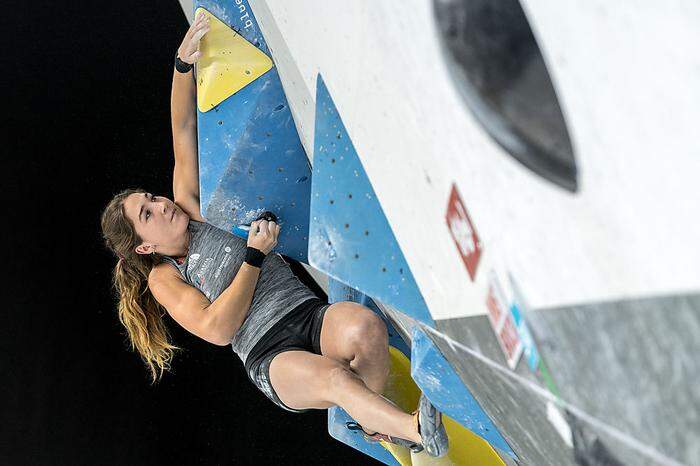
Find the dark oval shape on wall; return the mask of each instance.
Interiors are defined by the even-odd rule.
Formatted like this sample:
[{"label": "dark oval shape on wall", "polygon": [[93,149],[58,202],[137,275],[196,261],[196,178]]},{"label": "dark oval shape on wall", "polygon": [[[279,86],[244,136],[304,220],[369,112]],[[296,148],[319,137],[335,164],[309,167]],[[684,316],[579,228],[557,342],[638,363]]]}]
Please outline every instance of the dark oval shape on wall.
[{"label": "dark oval shape on wall", "polygon": [[522,165],[559,186],[573,192],[578,190],[578,172],[574,153],[565,121],[547,68],[528,21],[518,0],[434,0],[433,5],[444,53],[454,82],[468,107],[490,136]]}]

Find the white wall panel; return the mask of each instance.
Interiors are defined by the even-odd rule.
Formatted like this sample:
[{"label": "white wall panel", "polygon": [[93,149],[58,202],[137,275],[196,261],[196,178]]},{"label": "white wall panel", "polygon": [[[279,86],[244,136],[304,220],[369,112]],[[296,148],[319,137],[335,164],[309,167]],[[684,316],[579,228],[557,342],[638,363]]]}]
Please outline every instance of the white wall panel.
[{"label": "white wall panel", "polygon": [[[463,104],[447,72],[433,19],[432,2],[415,0],[371,2],[252,0],[251,4],[275,58],[307,151],[313,147],[315,76],[321,71],[397,238],[435,319],[485,313],[483,301],[486,274],[491,266],[507,268],[517,280],[531,306],[540,307],[700,290],[700,249],[696,246],[700,225],[695,217],[700,207],[700,149],[695,128],[700,117],[700,58],[695,49],[700,40],[698,7],[690,2],[620,5],[601,2],[523,2],[546,59],[567,120],[579,166],[581,191],[573,196],[524,168],[493,142]],[[452,182],[456,183],[485,247],[476,284],[470,281],[443,219]]]}]

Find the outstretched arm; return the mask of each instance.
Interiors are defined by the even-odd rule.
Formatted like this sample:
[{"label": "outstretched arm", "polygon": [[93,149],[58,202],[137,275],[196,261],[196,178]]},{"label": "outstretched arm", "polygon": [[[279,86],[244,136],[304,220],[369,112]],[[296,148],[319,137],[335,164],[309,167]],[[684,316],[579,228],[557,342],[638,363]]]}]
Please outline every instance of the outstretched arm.
[{"label": "outstretched arm", "polygon": [[[174,200],[193,220],[204,221],[200,211],[197,136],[196,90],[192,69],[186,73],[181,73],[173,68],[173,76],[171,98],[171,117],[175,163],[173,177],[173,190]],[[209,31],[209,22],[201,13],[195,20],[186,34],[178,50],[178,56],[183,62],[193,64],[200,58],[201,54],[198,49],[200,39]]]}]

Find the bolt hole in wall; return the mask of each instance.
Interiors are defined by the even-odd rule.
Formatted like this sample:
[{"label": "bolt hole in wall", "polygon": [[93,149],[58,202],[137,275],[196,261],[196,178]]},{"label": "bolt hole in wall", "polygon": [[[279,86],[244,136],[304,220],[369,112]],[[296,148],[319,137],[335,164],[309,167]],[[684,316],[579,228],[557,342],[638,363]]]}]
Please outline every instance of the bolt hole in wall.
[{"label": "bolt hole in wall", "polygon": [[433,4],[444,55],[455,85],[467,106],[489,135],[515,159],[533,172],[568,191],[575,192],[578,188],[577,166],[566,123],[546,65],[527,19],[518,0],[434,0]]}]

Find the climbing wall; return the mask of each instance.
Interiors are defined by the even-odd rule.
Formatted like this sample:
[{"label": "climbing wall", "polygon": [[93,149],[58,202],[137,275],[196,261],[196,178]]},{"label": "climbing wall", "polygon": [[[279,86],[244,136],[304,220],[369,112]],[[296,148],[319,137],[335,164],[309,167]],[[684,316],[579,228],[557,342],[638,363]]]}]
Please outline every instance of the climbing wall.
[{"label": "climbing wall", "polygon": [[[351,217],[333,217],[330,210],[349,205],[348,198],[325,198],[315,265],[385,301],[430,335],[523,464],[692,464],[699,451],[700,428],[691,409],[699,401],[694,390],[700,367],[695,357],[700,307],[699,249],[693,246],[700,227],[693,215],[700,205],[695,179],[700,170],[692,121],[698,120],[697,60],[687,47],[698,41],[699,8],[689,1],[666,8],[566,2],[355,2],[343,5],[342,16],[333,2],[257,0],[250,2],[271,46],[303,145],[323,174],[330,165],[342,164],[332,143],[320,147],[319,113],[326,108],[315,96],[322,85],[331,96],[351,145],[391,232],[391,244],[397,247],[410,272],[435,327],[407,304],[392,301],[380,264],[370,263],[364,276],[345,268],[366,257],[361,239],[343,233],[368,220],[366,210],[357,208]],[[486,62],[489,55],[520,52],[505,39],[474,45],[475,51],[455,49],[440,29],[471,24],[463,13],[486,19],[481,35],[488,38],[503,20],[528,38],[539,58],[522,66],[505,55]],[[547,166],[533,164],[531,141],[554,151],[572,168],[547,177]],[[522,125],[525,109],[508,107],[509,102],[539,103],[541,120]],[[473,76],[494,76],[502,81],[485,88]],[[564,136],[548,138],[548,118]],[[538,84],[544,79],[550,84],[545,93]],[[463,76],[452,69],[465,63]],[[442,7],[455,13],[449,22]],[[373,250],[370,259],[386,260]]]},{"label": "climbing wall", "polygon": [[233,2],[198,1],[194,8],[206,11],[211,17],[211,29],[201,44],[203,55],[197,66],[198,122],[200,198],[202,214],[211,224],[246,237],[247,233],[238,226],[249,224],[265,210],[276,213],[282,227],[276,251],[303,262],[307,261],[308,226],[309,222],[310,168],[307,157],[299,139],[277,71],[270,58],[270,52],[247,2]]},{"label": "climbing wall", "polygon": [[[275,62],[269,76],[280,77],[284,93],[258,102],[242,99],[237,110],[289,137],[290,145],[238,153],[237,147],[269,137],[263,127],[233,130],[228,142],[201,132],[230,124],[239,113],[224,114],[227,120],[200,113],[200,165],[207,204],[202,207],[215,223],[232,229],[268,205],[287,210],[289,200],[307,195],[309,210],[287,225],[284,248],[303,259],[310,241],[308,261],[331,276],[384,302],[409,336],[419,328],[434,344],[522,464],[692,464],[700,455],[700,430],[693,407],[698,406],[700,310],[699,248],[694,245],[700,226],[694,219],[700,203],[695,180],[700,169],[693,121],[699,120],[698,60],[690,45],[698,42],[700,10],[694,2],[677,2],[673,6],[521,1],[355,2],[343,5],[342,16],[333,2],[254,0],[219,7],[201,2]],[[299,176],[274,178],[276,165],[258,179],[289,183],[293,190],[277,200],[261,199],[257,181],[242,204],[235,198],[247,185],[240,160],[292,151]],[[322,87],[331,98],[343,130],[341,143],[332,124],[319,134],[319,115],[327,106],[315,96]],[[220,112],[248,90],[253,98],[264,95],[266,73],[216,107]],[[318,198],[313,195],[307,157],[320,170]],[[543,147],[557,153],[544,164],[537,160]],[[376,242],[367,239],[378,230],[384,235]],[[463,32],[477,23],[476,37]],[[345,172],[350,166],[356,181],[350,182]],[[521,36],[491,35],[516,30]],[[526,37],[530,48],[514,47]],[[258,21],[245,16],[252,6]],[[549,133],[551,121],[561,138]]]}]

